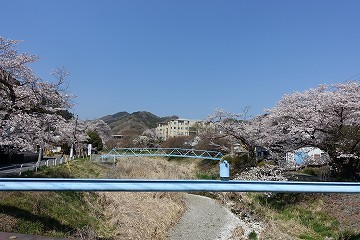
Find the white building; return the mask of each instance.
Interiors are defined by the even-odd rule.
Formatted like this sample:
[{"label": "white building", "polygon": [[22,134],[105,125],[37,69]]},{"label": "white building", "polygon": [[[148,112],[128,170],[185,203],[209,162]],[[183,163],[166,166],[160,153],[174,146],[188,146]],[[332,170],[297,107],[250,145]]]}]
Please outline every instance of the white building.
[{"label": "white building", "polygon": [[286,161],[291,164],[296,165],[312,164],[313,165],[321,165],[327,162],[328,162],[329,158],[328,154],[322,150],[318,148],[314,147],[303,147],[292,152],[288,152],[286,155]]},{"label": "white building", "polygon": [[175,119],[167,122],[164,122],[158,123],[156,130],[156,134],[160,137],[165,140],[171,137],[186,136],[195,135],[196,133],[196,128],[193,127],[197,125],[195,124],[201,124],[202,126],[202,122],[198,120],[182,119]]}]

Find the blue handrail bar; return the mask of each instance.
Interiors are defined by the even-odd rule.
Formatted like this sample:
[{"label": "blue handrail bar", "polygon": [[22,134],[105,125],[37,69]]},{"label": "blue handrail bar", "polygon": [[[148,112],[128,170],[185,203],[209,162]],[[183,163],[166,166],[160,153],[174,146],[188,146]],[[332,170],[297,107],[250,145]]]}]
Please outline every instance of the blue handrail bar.
[{"label": "blue handrail bar", "polygon": [[304,182],[282,181],[239,181],[232,180],[228,181],[214,180],[155,180],[133,179],[68,179],[24,178],[0,178],[0,191],[117,191],[140,192],[185,192],[202,191],[225,192],[272,192],[315,193],[360,193],[360,183],[354,182]]}]

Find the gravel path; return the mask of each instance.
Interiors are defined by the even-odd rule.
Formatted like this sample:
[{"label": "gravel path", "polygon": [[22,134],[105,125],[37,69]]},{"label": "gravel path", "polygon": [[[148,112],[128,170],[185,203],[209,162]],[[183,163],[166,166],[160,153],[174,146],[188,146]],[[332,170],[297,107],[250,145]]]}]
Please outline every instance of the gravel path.
[{"label": "gravel path", "polygon": [[183,216],[178,225],[171,229],[168,235],[168,240],[183,240],[194,239],[201,240],[222,239],[224,240],[230,238],[232,231],[240,224],[240,220],[227,209],[217,203],[212,199],[197,195],[187,194],[185,198],[188,209]]}]

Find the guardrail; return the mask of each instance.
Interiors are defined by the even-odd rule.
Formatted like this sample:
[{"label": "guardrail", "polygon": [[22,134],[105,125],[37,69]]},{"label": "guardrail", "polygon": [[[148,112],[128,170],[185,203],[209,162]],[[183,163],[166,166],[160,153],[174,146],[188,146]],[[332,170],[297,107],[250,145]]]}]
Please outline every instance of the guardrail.
[{"label": "guardrail", "polygon": [[70,160],[67,156],[63,156],[65,157],[53,158],[45,160],[41,160],[40,162],[24,163],[20,164],[16,164],[8,165],[0,167],[0,176],[13,175],[15,174],[20,175],[25,171],[35,171],[39,168],[45,166],[50,167],[65,163],[65,162]]},{"label": "guardrail", "polygon": [[360,183],[348,182],[303,182],[281,181],[241,181],[201,180],[151,180],[129,179],[50,179],[28,178],[0,178],[0,191],[120,191],[143,192],[188,192],[201,191],[224,192],[273,192],[316,193],[360,193]]}]

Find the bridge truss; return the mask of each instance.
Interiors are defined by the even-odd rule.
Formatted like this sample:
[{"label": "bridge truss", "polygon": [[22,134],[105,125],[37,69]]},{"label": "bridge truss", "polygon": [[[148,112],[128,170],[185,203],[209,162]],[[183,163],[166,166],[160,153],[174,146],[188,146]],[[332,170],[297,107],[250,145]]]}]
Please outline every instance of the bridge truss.
[{"label": "bridge truss", "polygon": [[172,157],[193,158],[220,161],[222,160],[223,154],[217,151],[197,150],[193,149],[171,148],[114,148],[108,153],[99,157],[103,160],[115,160],[118,158],[130,156],[158,157]]}]

